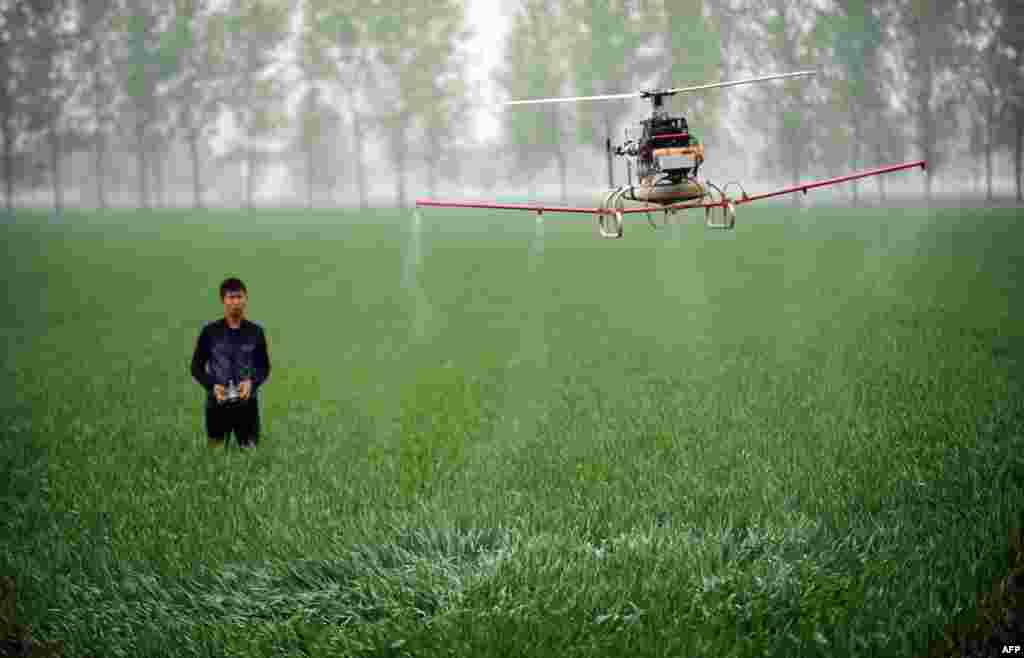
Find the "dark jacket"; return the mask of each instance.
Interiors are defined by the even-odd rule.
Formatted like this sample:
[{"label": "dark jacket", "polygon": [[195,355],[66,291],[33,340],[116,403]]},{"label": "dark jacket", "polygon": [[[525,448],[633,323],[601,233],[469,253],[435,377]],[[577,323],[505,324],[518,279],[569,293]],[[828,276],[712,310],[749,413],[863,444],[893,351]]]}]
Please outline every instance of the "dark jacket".
[{"label": "dark jacket", "polygon": [[259,389],[269,377],[271,369],[264,329],[256,323],[243,319],[239,329],[231,329],[224,318],[204,325],[198,339],[191,363],[191,373],[194,379],[207,390],[207,406],[216,406],[216,400],[212,390],[215,384],[227,385],[229,379],[240,383],[244,372],[250,373],[253,384],[250,402],[257,403]]}]

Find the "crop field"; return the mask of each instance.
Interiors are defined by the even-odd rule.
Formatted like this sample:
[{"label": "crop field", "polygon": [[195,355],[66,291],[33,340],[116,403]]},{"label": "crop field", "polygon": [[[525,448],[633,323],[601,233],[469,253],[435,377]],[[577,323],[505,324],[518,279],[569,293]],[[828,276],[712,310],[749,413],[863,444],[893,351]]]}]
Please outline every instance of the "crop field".
[{"label": "crop field", "polygon": [[[61,641],[64,656],[476,656],[925,656],[955,630],[986,624],[978,604],[1008,572],[1024,505],[1024,328],[1024,214],[1019,210],[766,206],[741,208],[735,233],[708,232],[696,214],[654,231],[642,219],[628,223],[624,240],[599,240],[589,219],[482,211],[199,211],[21,212],[3,222],[3,412],[0,418],[0,574],[17,584],[17,621],[39,640]],[[223,315],[216,287],[225,276],[239,276],[249,288],[249,317],[267,331],[273,373],[260,394],[263,430],[256,450],[206,447],[202,390],[188,370],[201,325]]]}]

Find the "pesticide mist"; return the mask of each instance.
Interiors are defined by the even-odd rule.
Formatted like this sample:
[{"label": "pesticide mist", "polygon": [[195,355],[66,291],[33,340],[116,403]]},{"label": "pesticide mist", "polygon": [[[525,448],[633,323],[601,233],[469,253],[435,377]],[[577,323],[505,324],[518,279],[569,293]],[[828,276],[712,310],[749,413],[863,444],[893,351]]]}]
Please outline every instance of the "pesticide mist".
[{"label": "pesticide mist", "polygon": [[543,215],[536,215],[534,234],[529,245],[527,272],[523,280],[520,293],[524,299],[538,307],[537,312],[527,315],[521,325],[519,353],[508,363],[508,380],[504,413],[504,431],[510,436],[529,441],[542,411],[545,388],[541,384],[549,362],[544,309],[548,287],[545,283],[543,271],[545,250],[545,227]]},{"label": "pesticide mist", "polygon": [[402,286],[409,296],[411,301],[412,311],[411,323],[412,337],[417,343],[424,340],[433,313],[431,305],[423,288],[420,278],[420,272],[423,262],[422,227],[422,216],[418,210],[414,210],[411,216],[409,236],[406,245],[406,251],[403,265]]}]

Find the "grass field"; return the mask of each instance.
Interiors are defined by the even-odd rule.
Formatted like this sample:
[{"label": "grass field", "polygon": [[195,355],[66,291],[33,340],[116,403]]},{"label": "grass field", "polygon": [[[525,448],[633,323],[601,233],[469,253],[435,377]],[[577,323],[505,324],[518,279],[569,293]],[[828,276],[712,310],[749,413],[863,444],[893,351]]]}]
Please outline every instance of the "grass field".
[{"label": "grass field", "polygon": [[[17,582],[19,620],[39,638],[63,641],[65,656],[924,656],[951,624],[975,624],[975,604],[1010,568],[1008,553],[1024,501],[1024,317],[1016,290],[1023,282],[1024,213],[1018,210],[794,208],[768,205],[743,209],[735,233],[710,233],[696,221],[655,231],[642,222],[628,224],[624,241],[599,240],[591,222],[516,214],[422,212],[418,229],[414,212],[185,211],[19,214],[3,223],[3,380],[0,475],[0,572]],[[274,372],[261,394],[263,434],[255,452],[207,449],[201,407],[204,393],[187,372],[199,328],[222,314],[216,287],[228,275],[239,275],[250,289],[249,317],[266,328]]]}]

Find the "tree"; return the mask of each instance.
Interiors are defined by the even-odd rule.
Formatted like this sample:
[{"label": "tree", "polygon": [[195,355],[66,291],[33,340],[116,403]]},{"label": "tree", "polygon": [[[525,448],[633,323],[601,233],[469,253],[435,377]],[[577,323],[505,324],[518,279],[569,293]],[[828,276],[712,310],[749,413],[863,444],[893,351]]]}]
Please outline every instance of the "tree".
[{"label": "tree", "polygon": [[376,89],[376,79],[379,73],[374,66],[375,49],[370,34],[370,18],[376,10],[374,6],[353,0],[306,0],[303,40],[307,43],[308,65],[313,68],[313,77],[325,82],[331,97],[337,99],[334,105],[347,114],[347,122],[351,129],[352,158],[360,208],[364,209],[368,206],[365,155],[366,138],[375,125],[367,118],[372,114],[369,90]]},{"label": "tree", "polygon": [[424,43],[419,62],[424,63],[421,83],[424,101],[418,117],[422,135],[422,156],[427,169],[427,183],[431,197],[436,195],[438,181],[442,174],[441,163],[456,159],[456,147],[459,136],[465,133],[470,117],[471,108],[467,78],[468,63],[464,45],[469,36],[465,26],[464,12],[461,2],[453,4],[449,11],[439,13],[432,28],[430,42]]},{"label": "tree", "polygon": [[469,34],[464,27],[464,8],[460,0],[440,0],[430,5],[398,3],[374,3],[374,8],[383,9],[369,14],[366,20],[367,32],[374,54],[372,61],[379,71],[377,92],[372,99],[387,143],[386,150],[394,167],[393,173],[396,185],[396,201],[400,208],[406,206],[406,175],[410,161],[409,141],[413,130],[430,112],[431,108],[452,96],[449,89],[439,96],[434,95],[438,79],[457,74],[459,65],[458,45],[468,39]]},{"label": "tree", "polygon": [[928,161],[925,180],[927,199],[931,199],[934,173],[942,164],[944,151],[939,144],[956,129],[953,108],[956,101],[954,87],[940,83],[956,61],[956,0],[900,0],[895,24],[899,37],[898,41],[903,44],[903,62],[909,88],[908,106],[915,125],[914,141],[922,158]]},{"label": "tree", "polygon": [[31,62],[31,33],[30,28],[33,18],[28,3],[13,2],[2,6],[0,10],[0,135],[3,141],[3,162],[5,185],[5,201],[7,212],[13,212],[14,196],[14,185],[17,173],[19,155],[23,152],[27,128],[31,114],[29,108],[29,95],[32,89],[29,74]]},{"label": "tree", "polygon": [[64,141],[71,137],[71,125],[68,120],[67,105],[77,91],[71,63],[80,50],[81,42],[78,38],[72,3],[68,0],[48,0],[44,2],[30,3],[24,36],[29,39],[23,47],[25,93],[21,99],[30,119],[24,127],[28,134],[39,137],[46,145],[50,184],[55,212],[61,212],[63,208],[63,194],[61,168],[64,151]]},{"label": "tree", "polygon": [[284,91],[276,66],[276,52],[284,43],[288,35],[289,12],[286,4],[270,0],[233,0],[225,27],[225,50],[229,74],[227,82],[226,100],[235,120],[239,135],[234,147],[245,165],[245,207],[252,208],[255,183],[258,178],[269,151],[266,140],[274,135],[284,124]]},{"label": "tree", "polygon": [[[645,44],[643,19],[632,3],[621,0],[575,0],[565,4],[568,47],[572,53],[571,62],[577,95],[585,96],[628,92],[633,90],[640,51]],[[600,102],[596,103],[582,103],[576,110],[578,122],[578,140],[603,151],[606,140],[612,136],[613,128],[621,118],[633,109],[630,103]]]},{"label": "tree", "polygon": [[[776,173],[788,176],[793,184],[797,184],[801,176],[815,159],[816,120],[807,120],[821,101],[821,94],[814,96],[815,82],[806,78],[794,78],[760,85],[752,90],[754,101],[748,106],[747,115],[751,123],[769,136],[769,146],[762,156],[762,164]],[[757,61],[766,63],[774,61],[778,70],[788,72],[812,68],[814,57],[813,20],[804,12],[799,11],[784,0],[768,0],[759,4],[749,5],[749,20],[744,21],[743,34],[748,56]],[[794,204],[799,203],[799,197],[794,196]]]},{"label": "tree", "polygon": [[440,75],[432,81],[432,86],[435,91],[435,102],[425,107],[421,118],[423,138],[423,159],[427,169],[427,184],[430,195],[436,197],[438,182],[442,179],[450,179],[458,175],[459,145],[470,124],[472,106],[470,102],[465,76],[450,71]]},{"label": "tree", "polygon": [[173,14],[173,7],[149,5],[142,0],[128,0],[125,12],[117,14],[113,20],[113,27],[121,36],[117,63],[126,101],[120,115],[129,118],[133,131],[137,167],[139,207],[150,208],[150,178],[152,166],[150,159],[153,153],[164,150],[160,140],[159,122],[168,120],[168,109],[162,101],[167,91],[167,82],[178,72],[179,40],[181,36]]},{"label": "tree", "polygon": [[401,4],[401,9],[396,8],[369,17],[368,21],[370,38],[376,50],[374,62],[380,69],[380,85],[370,102],[374,105],[378,124],[382,128],[388,156],[394,168],[392,174],[396,187],[396,205],[401,208],[406,206],[406,173],[408,161],[408,146],[409,132],[418,109],[412,101],[415,90],[410,87],[418,81],[417,59],[416,34],[426,20],[418,6]]},{"label": "tree", "polygon": [[225,104],[225,89],[230,80],[227,68],[227,30],[229,15],[223,10],[217,10],[211,0],[177,0],[176,6],[174,43],[179,56],[177,73],[167,94],[173,109],[173,123],[183,134],[188,148],[192,180],[194,208],[203,207],[202,159],[208,148],[208,142],[216,135],[217,123]]},{"label": "tree", "polygon": [[[526,0],[514,17],[507,45],[509,66],[494,76],[512,100],[563,96],[570,72],[560,64],[566,43],[564,17],[558,13],[552,3],[545,0]],[[545,106],[509,107],[505,112],[504,119],[511,149],[515,157],[515,171],[532,184],[537,173],[544,170],[553,157],[558,165],[561,188],[562,203],[566,201],[567,148],[562,121],[567,112],[560,104]]]},{"label": "tree", "polygon": [[[722,51],[722,41],[718,27],[718,19],[704,0],[667,0],[655,4],[654,11],[649,20],[652,25],[663,25],[662,67],[659,71],[660,86],[666,88],[691,85],[717,81],[722,76],[724,59]],[[683,96],[674,96],[668,102],[670,106],[685,112],[694,133],[698,131],[714,132],[718,126],[722,104],[719,90]]]},{"label": "tree", "polygon": [[299,106],[298,129],[288,151],[301,155],[301,172],[306,184],[306,206],[312,208],[314,204],[314,189],[319,184],[329,188],[328,199],[332,198],[332,192],[335,180],[344,174],[344,159],[343,138],[339,113],[327,102],[322,91],[317,85],[308,84],[304,92]]},{"label": "tree", "polygon": [[307,91],[301,109],[300,125],[301,127],[300,136],[302,148],[306,156],[305,169],[305,175],[307,183],[307,207],[312,208],[315,176],[315,161],[318,143],[323,133],[325,118],[319,90],[311,86]]},{"label": "tree", "polygon": [[80,81],[74,103],[81,112],[77,127],[80,132],[91,134],[94,163],[93,175],[96,183],[96,203],[99,208],[107,208],[106,172],[108,160],[108,140],[116,118],[117,75],[114,63],[115,43],[115,33],[112,27],[112,20],[118,5],[107,0],[79,0],[76,7],[77,21],[78,55],[72,59],[73,74]]},{"label": "tree", "polygon": [[319,184],[327,187],[327,199],[333,204],[336,183],[344,177],[350,155],[345,135],[343,118],[332,97],[332,88],[336,80],[336,62],[328,51],[334,48],[335,35],[333,30],[326,33],[321,30],[322,10],[315,2],[307,2],[304,13],[304,22],[300,36],[300,76],[301,100],[299,104],[298,129],[288,150],[302,156],[301,171],[306,183],[307,206],[312,208],[315,186]]},{"label": "tree", "polygon": [[[885,40],[882,15],[877,2],[861,0],[838,0],[832,11],[818,13],[814,31],[814,38],[819,48],[830,55],[834,66],[826,72],[824,82],[835,110],[835,119],[844,123],[832,127],[849,147],[845,159],[852,171],[862,167],[866,152],[873,144],[876,150],[888,139],[880,140],[873,137],[880,123],[879,119],[888,111],[884,88],[886,78],[882,69],[882,57]],[[852,184],[854,204],[859,200],[859,187],[855,180]]]},{"label": "tree", "polygon": [[996,0],[996,6],[1001,20],[997,30],[998,40],[1005,47],[1011,73],[1011,79],[1008,86],[1008,112],[1012,118],[1012,134],[1014,173],[1017,202],[1024,201],[1022,166],[1024,157],[1024,6],[1017,0]]},{"label": "tree", "polygon": [[992,177],[993,169],[993,154],[997,147],[997,138],[1000,126],[1010,110],[1014,78],[1014,69],[1012,60],[1004,50],[996,30],[998,19],[997,9],[992,2],[973,4],[970,20],[962,23],[961,47],[965,49],[969,76],[966,88],[972,112],[980,121],[980,136],[984,154],[986,189],[986,200],[991,201],[993,197]]}]

